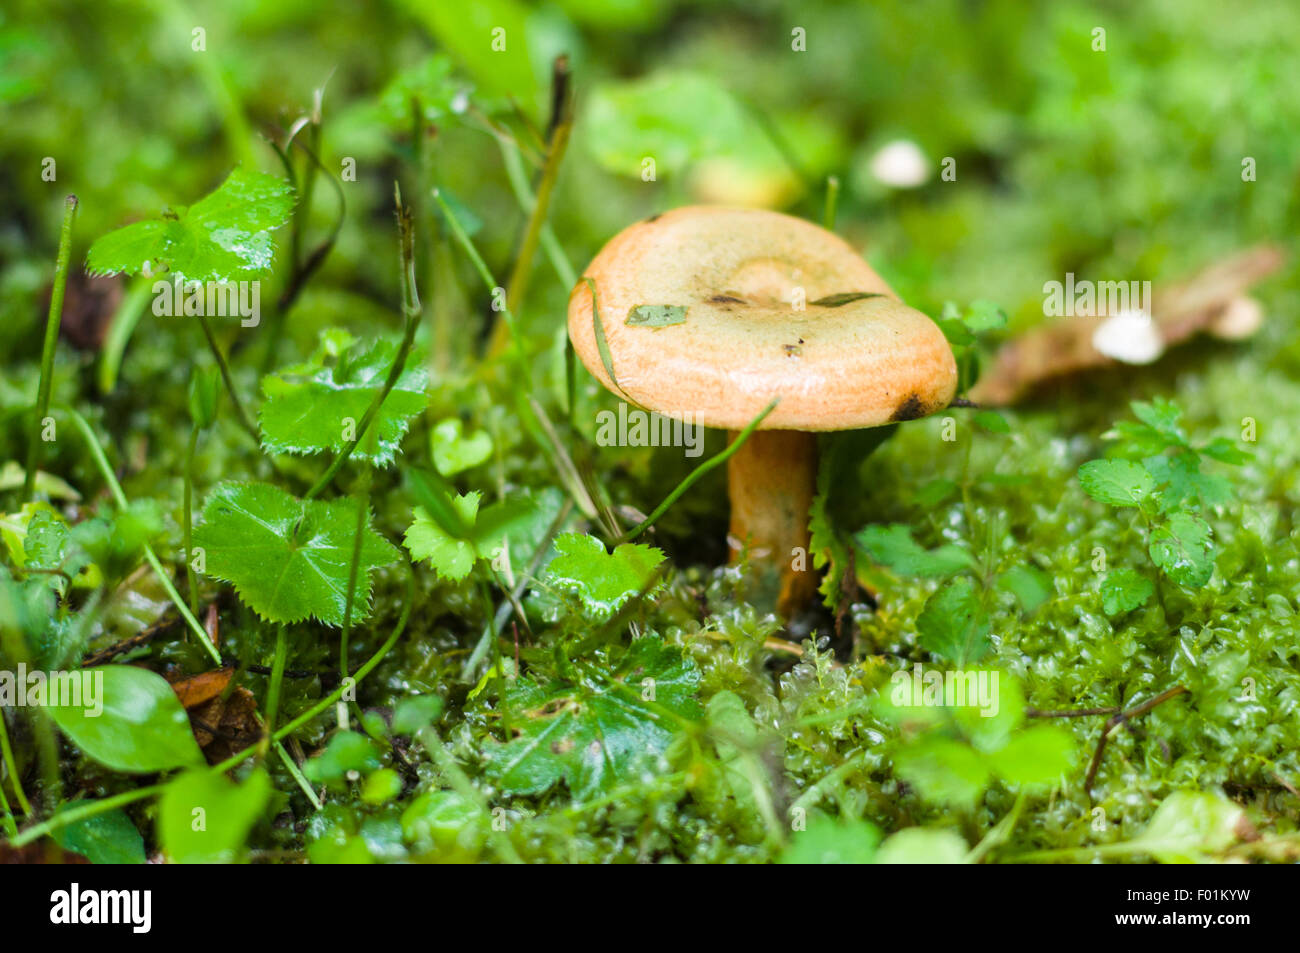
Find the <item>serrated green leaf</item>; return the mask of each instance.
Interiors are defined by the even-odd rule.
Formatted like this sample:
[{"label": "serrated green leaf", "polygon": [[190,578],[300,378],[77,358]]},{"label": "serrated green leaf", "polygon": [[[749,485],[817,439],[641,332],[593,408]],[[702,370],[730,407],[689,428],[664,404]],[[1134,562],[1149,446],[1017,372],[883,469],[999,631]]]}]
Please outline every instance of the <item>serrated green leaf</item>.
[{"label": "serrated green leaf", "polygon": [[1130,406],[1135,416],[1163,438],[1168,446],[1180,446],[1184,447],[1188,445],[1187,437],[1180,423],[1182,411],[1176,404],[1163,397],[1157,397],[1151,402],[1133,401]]},{"label": "serrated green leaf", "polygon": [[902,524],[892,524],[888,526],[869,526],[856,534],[855,539],[873,559],[900,574],[925,578],[943,578],[973,567],[976,563],[969,551],[952,544],[946,544],[928,551],[912,539],[910,528]]},{"label": "serrated green leaf", "polygon": [[601,541],[590,535],[567,533],[556,537],[555,548],[559,555],[549,565],[549,579],[554,586],[578,596],[585,612],[597,622],[607,619],[630,599],[650,584],[665,555],[659,550],[645,545],[624,543],[609,554]]},{"label": "serrated green leaf", "polygon": [[462,421],[458,418],[449,418],[438,423],[432,434],[432,454],[434,464],[442,476],[450,477],[479,465],[489,459],[493,450],[493,439],[486,431],[480,430],[465,435]]},{"label": "serrated green leaf", "polygon": [[1099,502],[1122,507],[1138,506],[1155,489],[1155,481],[1142,465],[1124,460],[1093,460],[1085,463],[1079,468],[1078,475],[1081,486],[1088,495]]},{"label": "serrated green leaf", "polygon": [[[427,560],[441,578],[454,582],[465,578],[472,569],[478,555],[472,540],[455,538],[422,507],[415,507],[414,520],[405,535],[404,542],[415,561]],[[472,492],[452,498],[452,506],[466,526],[473,527],[476,521],[481,494]]]},{"label": "serrated green leaf", "polygon": [[916,622],[922,647],[960,664],[975,663],[991,649],[988,618],[979,603],[973,582],[967,577],[959,577],[930,596]]},{"label": "serrated green leaf", "polygon": [[[234,585],[241,599],[269,622],[292,623],[313,617],[328,625],[342,625],[345,610],[348,578],[358,514],[356,500],[348,498],[333,501],[299,500],[276,486],[265,483],[224,482],[211,490],[204,508],[204,523],[194,531],[194,545],[204,550],[207,575]],[[395,562],[399,552],[367,523],[364,532],[353,600],[353,621],[363,620],[369,613],[372,570]]]},{"label": "serrated green leaf", "polygon": [[188,208],[157,219],[137,222],[103,236],[92,245],[87,258],[87,271],[92,275],[139,274],[146,265],[156,274],[165,269],[185,281],[230,281],[250,278],[271,268],[274,251],[273,231],[288,222],[294,205],[293,189],[286,180],[238,166],[217,189]]},{"label": "serrated green leaf", "polygon": [[1122,567],[1108,573],[1101,587],[1103,610],[1110,616],[1116,616],[1140,607],[1150,598],[1154,590],[1152,582],[1129,567]]},{"label": "serrated green leaf", "polygon": [[[184,710],[171,687],[161,676],[145,669],[127,665],[103,665],[84,673],[102,680],[99,705],[90,705],[83,694],[81,705],[52,705],[47,710],[62,732],[88,757],[116,771],[145,774],[201,762],[203,758]],[[83,672],[69,673],[81,678]]]},{"label": "serrated green leaf", "polygon": [[[314,360],[282,369],[262,379],[262,389],[266,399],[258,415],[264,449],[270,453],[312,454],[327,451],[338,452],[354,439],[365,412],[381,392],[399,349],[395,343],[381,340],[367,348],[354,344],[332,360],[322,349]],[[382,467],[391,464],[412,421],[427,405],[428,371],[422,358],[412,354],[352,456]]]},{"label": "serrated green leaf", "polygon": [[1209,525],[1199,518],[1187,513],[1174,513],[1152,532],[1149,550],[1153,562],[1178,584],[1192,588],[1199,588],[1205,585],[1213,574],[1214,564]]},{"label": "serrated green leaf", "polygon": [[656,328],[685,323],[687,319],[687,307],[668,305],[639,305],[631,308],[625,321],[628,326]]},{"label": "serrated green leaf", "polygon": [[1194,451],[1187,450],[1172,456],[1154,456],[1142,462],[1157,484],[1160,507],[1167,512],[1181,507],[1185,504],[1215,506],[1230,502],[1233,496],[1231,482],[1223,476],[1203,473],[1200,468],[1200,458]]},{"label": "serrated green leaf", "polygon": [[583,801],[632,778],[664,752],[683,721],[695,721],[703,714],[695,697],[701,674],[693,661],[676,648],[649,636],[636,640],[614,666],[599,659],[579,685],[558,680],[543,684],[525,676],[508,682],[507,690],[515,737],[504,744],[488,744],[484,753],[486,774],[508,794],[542,794],[563,780],[576,800]]}]

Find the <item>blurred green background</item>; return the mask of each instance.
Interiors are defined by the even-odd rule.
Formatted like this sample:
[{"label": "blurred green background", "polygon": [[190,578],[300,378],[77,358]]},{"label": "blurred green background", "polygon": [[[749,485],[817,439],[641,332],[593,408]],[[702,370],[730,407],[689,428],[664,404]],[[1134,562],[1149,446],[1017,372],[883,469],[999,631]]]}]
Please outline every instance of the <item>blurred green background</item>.
[{"label": "blurred green background", "polygon": [[[176,1],[76,3],[9,0],[0,16],[0,302],[0,344],[35,333],[65,193],[82,198],[76,254],[109,228],[201,196],[241,160],[278,172],[278,162],[261,137],[281,138],[323,87],[323,161],[336,172],[347,156],[357,162],[357,181],[344,183],[348,214],[338,246],[293,323],[304,342],[327,320],[365,320],[372,301],[395,322],[396,270],[392,265],[391,187],[416,164],[472,213],[478,240],[495,272],[506,271],[523,222],[490,124],[528,136],[519,114],[545,128],[551,58],[566,51],[574,66],[578,117],[551,214],[555,233],[578,268],[619,228],[652,211],[699,200],[765,205],[820,219],[827,175],[843,179],[839,228],[911,302],[934,315],[944,300],[996,299],[1017,326],[1041,319],[1042,284],[1070,272],[1094,278],[1168,279],[1259,240],[1287,240],[1300,198],[1300,96],[1294,67],[1300,5],[1180,0],[1137,2],[825,2],[613,0],[339,3],[233,1],[201,7]],[[541,260],[525,320],[537,330],[558,328],[567,290]],[[924,161],[920,184],[894,188],[872,171],[882,146],[900,140],[913,144]],[[315,225],[327,230],[335,209],[328,194],[314,202]],[[42,181],[42,159],[57,160],[57,181]],[[1242,158],[1255,159],[1256,181],[1242,182]],[[655,159],[655,181],[642,181],[643,158]],[[953,182],[939,176],[945,157],[955,161]],[[448,307],[482,310],[477,298]],[[506,50],[491,48],[500,27]]]}]

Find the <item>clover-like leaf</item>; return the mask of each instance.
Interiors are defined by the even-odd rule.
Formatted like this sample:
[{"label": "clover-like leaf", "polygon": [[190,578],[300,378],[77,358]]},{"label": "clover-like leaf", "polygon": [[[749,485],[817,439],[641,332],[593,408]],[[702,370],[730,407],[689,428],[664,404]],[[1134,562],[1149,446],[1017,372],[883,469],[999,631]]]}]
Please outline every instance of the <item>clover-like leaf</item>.
[{"label": "clover-like leaf", "polygon": [[502,744],[489,744],[485,752],[486,770],[502,791],[512,794],[542,794],[563,779],[576,799],[585,800],[637,775],[638,769],[664,752],[681,722],[699,719],[702,713],[695,696],[701,675],[694,661],[654,637],[638,638],[615,665],[603,658],[588,669],[579,683],[557,680],[544,684],[525,676],[508,682],[506,691],[515,737]]},{"label": "clover-like leaf", "polygon": [[[367,348],[352,342],[337,355],[324,347],[308,362],[287,367],[264,378],[261,387],[266,398],[259,415],[263,447],[270,453],[312,454],[327,451],[337,452],[357,437],[359,424],[373,400],[381,393],[399,349],[395,343],[380,340]],[[412,354],[353,454],[379,467],[391,464],[412,421],[427,405],[428,373],[423,361]]]},{"label": "clover-like leaf", "polygon": [[102,236],[91,246],[87,259],[87,270],[91,275],[136,274],[147,268],[154,271],[166,270],[185,281],[225,281],[243,279],[270,269],[274,252],[273,231],[289,221],[294,202],[293,188],[286,179],[237,166],[221,186],[188,208],[180,207],[157,218],[134,223]]},{"label": "clover-like leaf", "polygon": [[[469,574],[478,555],[471,540],[457,539],[445,529],[422,506],[414,509],[414,521],[405,533],[404,542],[415,561],[428,560],[437,574],[448,581],[459,581]],[[481,495],[476,492],[455,496],[450,502],[466,525],[472,527],[476,521]]]},{"label": "clover-like leaf", "polygon": [[621,544],[611,553],[606,552],[604,544],[590,535],[567,533],[556,537],[555,548],[560,554],[550,564],[550,579],[555,586],[578,596],[586,613],[598,622],[608,619],[632,597],[651,584],[656,569],[665,557],[662,551],[642,544]]},{"label": "clover-like leaf", "polygon": [[1140,464],[1128,460],[1089,460],[1079,468],[1078,475],[1081,486],[1088,495],[1099,502],[1121,507],[1138,506],[1155,488],[1155,481],[1149,472]]},{"label": "clover-like leaf", "polygon": [[[299,500],[277,486],[265,483],[224,482],[212,489],[204,508],[204,524],[194,531],[194,545],[203,549],[207,574],[234,585],[242,600],[268,621],[291,624],[312,617],[335,627],[342,624],[346,606],[348,577],[358,516],[356,500],[348,498],[333,501]],[[371,572],[398,559],[398,551],[367,523],[364,529],[353,601],[353,621],[364,619],[370,611]]]},{"label": "clover-like leaf", "polygon": [[433,461],[440,474],[445,477],[450,477],[483,463],[491,456],[493,449],[492,437],[486,431],[480,430],[465,435],[462,421],[457,418],[449,418],[438,423],[433,432],[431,441]]}]

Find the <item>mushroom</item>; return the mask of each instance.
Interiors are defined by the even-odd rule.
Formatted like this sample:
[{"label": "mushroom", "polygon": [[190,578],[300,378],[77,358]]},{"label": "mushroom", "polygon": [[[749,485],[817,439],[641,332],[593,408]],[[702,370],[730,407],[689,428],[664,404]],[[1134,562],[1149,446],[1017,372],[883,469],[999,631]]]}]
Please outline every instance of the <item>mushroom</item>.
[{"label": "mushroom", "polygon": [[[808,559],[809,512],[816,486],[817,432],[869,428],[922,417],[951,403],[958,379],[953,353],[941,331],[925,314],[908,307],[844,240],[807,221],[765,210],[692,205],[652,217],[624,229],[601,249],[569,297],[568,332],[582,364],[611,392],[666,417],[736,432],[750,424],[776,398],[779,402],[728,462],[733,559],[748,545],[751,561],[778,585],[777,609],[786,617],[810,601],[818,583]],[[596,305],[613,377],[607,371],[595,330]]]}]

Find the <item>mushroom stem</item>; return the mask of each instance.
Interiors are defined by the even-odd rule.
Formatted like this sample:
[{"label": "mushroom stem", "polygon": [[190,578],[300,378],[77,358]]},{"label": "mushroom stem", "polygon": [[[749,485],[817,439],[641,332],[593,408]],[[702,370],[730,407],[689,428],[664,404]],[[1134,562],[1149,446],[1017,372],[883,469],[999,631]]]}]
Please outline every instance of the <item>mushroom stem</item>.
[{"label": "mushroom stem", "polygon": [[800,431],[757,430],[728,460],[728,478],[731,507],[730,530],[733,560],[739,557],[741,548],[748,547],[752,567],[759,571],[763,582],[777,590],[777,611],[786,618],[812,600],[818,583],[809,552],[809,512],[815,492],[817,460],[817,435]]}]

